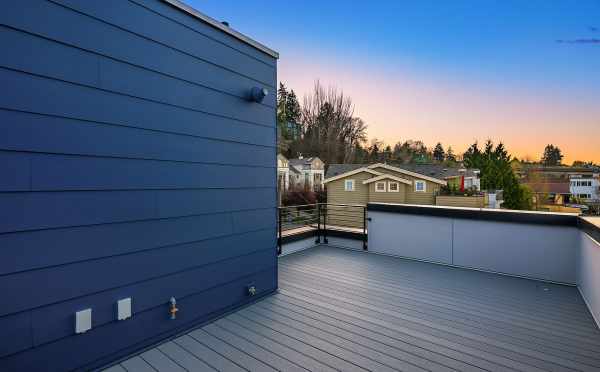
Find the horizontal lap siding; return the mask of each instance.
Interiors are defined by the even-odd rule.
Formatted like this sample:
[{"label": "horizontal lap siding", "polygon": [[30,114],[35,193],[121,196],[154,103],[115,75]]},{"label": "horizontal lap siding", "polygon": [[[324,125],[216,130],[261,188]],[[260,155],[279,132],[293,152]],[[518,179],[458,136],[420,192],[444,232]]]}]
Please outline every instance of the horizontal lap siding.
[{"label": "horizontal lap siding", "polygon": [[[366,206],[369,199],[369,185],[364,185],[363,181],[373,177],[370,173],[363,172],[327,183],[327,203],[332,204],[342,204],[361,205]],[[327,224],[332,225],[346,227],[359,228],[363,228],[363,211],[361,208],[351,207],[331,206],[328,210]],[[354,191],[345,191],[345,180],[354,180]]]},{"label": "horizontal lap siding", "polygon": [[377,182],[373,182],[369,184],[369,202],[382,203],[406,203],[406,190],[414,186],[408,185],[398,182],[398,192],[389,192],[389,183],[395,181],[383,180],[386,184],[386,192],[375,192],[375,186]]},{"label": "horizontal lap siding", "polygon": [[[6,4],[0,14],[0,44],[7,53],[0,54],[0,169],[0,291],[7,300],[0,302],[0,370],[70,369],[96,366],[247,302],[246,285],[254,282],[261,295],[276,289],[275,224],[275,95],[271,93],[261,105],[245,100],[251,87],[264,87],[275,93],[276,61],[268,55],[160,1],[119,1],[97,2],[28,0]],[[94,327],[84,335],[74,335],[74,312],[91,306]],[[133,318],[115,322],[115,301],[125,297],[133,298]],[[167,301],[175,295],[180,309],[177,321],[169,321]]]},{"label": "horizontal lap siding", "polygon": [[484,205],[484,197],[475,196],[471,197],[457,196],[436,196],[436,205],[458,207],[463,207],[482,208]]},{"label": "horizontal lap siding", "polygon": [[[439,192],[440,186],[439,184],[403,173],[397,172],[384,168],[375,168],[374,170],[408,180],[414,183],[410,185],[406,185],[405,202],[409,204],[414,204],[435,205],[435,195]],[[426,192],[416,192],[414,184],[415,180],[425,181],[426,187]]]}]

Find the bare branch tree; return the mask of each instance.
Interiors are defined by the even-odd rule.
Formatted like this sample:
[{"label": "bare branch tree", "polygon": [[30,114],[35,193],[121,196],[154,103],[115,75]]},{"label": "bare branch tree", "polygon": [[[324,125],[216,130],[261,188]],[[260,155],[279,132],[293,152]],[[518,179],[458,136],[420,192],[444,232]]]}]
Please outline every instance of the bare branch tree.
[{"label": "bare branch tree", "polygon": [[302,152],[306,154],[313,154],[317,155],[328,164],[335,163],[346,163],[354,161],[354,150],[356,146],[366,141],[366,125],[362,119],[353,116],[354,106],[351,99],[342,92],[333,87],[325,88],[316,80],[312,93],[304,97],[301,115],[303,138]]}]

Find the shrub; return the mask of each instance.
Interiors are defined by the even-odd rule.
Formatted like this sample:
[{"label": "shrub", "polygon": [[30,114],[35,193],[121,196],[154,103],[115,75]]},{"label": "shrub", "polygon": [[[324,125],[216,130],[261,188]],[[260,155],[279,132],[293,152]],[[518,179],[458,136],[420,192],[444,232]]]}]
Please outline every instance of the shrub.
[{"label": "shrub", "polygon": [[313,204],[317,203],[318,199],[317,193],[312,191],[302,190],[287,190],[282,196],[282,206],[289,206],[309,204]]}]

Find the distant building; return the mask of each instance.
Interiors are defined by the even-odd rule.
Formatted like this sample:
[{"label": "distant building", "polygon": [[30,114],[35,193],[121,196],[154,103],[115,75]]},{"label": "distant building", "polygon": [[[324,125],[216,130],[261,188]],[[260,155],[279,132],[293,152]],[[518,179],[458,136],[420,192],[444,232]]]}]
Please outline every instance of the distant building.
[{"label": "distant building", "polygon": [[317,157],[310,157],[306,158],[300,156],[296,159],[289,159],[290,175],[294,176],[290,179],[294,180],[290,185],[298,188],[302,188],[306,190],[319,191],[323,189],[323,181],[325,177],[324,163]]},{"label": "distant building", "polygon": [[595,173],[590,175],[574,175],[570,177],[569,188],[571,194],[575,197],[583,202],[592,202],[600,200],[600,173]]},{"label": "distant building", "polygon": [[277,165],[278,187],[279,192],[280,191],[289,189],[290,175],[289,162],[287,158],[281,154],[278,154],[277,159]]},{"label": "distant building", "polygon": [[595,173],[600,173],[600,168],[596,167],[582,167],[560,166],[523,165],[516,170],[517,175],[525,182],[535,181],[538,182],[543,181],[548,182],[560,180],[567,181],[572,177],[579,176],[591,176]]},{"label": "distant building", "polygon": [[360,164],[333,164],[329,166],[326,179],[328,203],[339,204],[352,204],[365,205],[370,202],[404,203],[415,204],[436,205],[435,198],[442,186],[447,185],[447,181],[441,178],[434,168],[420,170],[433,174],[426,174],[399,167],[379,163],[370,165]]},{"label": "distant building", "polygon": [[462,167],[460,168],[446,168],[446,174],[442,174],[443,178],[448,181],[448,185],[457,186],[455,187],[460,188],[461,182],[461,177],[464,177],[464,185],[463,185],[465,189],[473,189],[477,191],[481,191],[481,187],[480,170],[476,169],[467,169]]},{"label": "distant building", "polygon": [[544,205],[563,205],[570,202],[571,192],[569,188],[569,182],[561,181],[556,182],[528,182],[522,183],[531,190],[534,195],[534,201],[537,207]]}]

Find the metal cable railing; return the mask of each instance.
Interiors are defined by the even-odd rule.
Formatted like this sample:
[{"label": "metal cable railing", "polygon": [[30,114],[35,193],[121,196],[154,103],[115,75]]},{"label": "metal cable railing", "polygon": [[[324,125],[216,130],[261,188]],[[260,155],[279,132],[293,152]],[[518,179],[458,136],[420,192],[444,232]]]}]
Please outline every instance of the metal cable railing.
[{"label": "metal cable railing", "polygon": [[348,232],[359,235],[363,242],[363,249],[367,251],[367,224],[368,220],[367,215],[366,206],[361,205],[319,203],[312,204],[278,207],[278,254],[281,254],[282,246],[284,238],[295,236],[302,234],[313,234],[316,236],[315,243],[328,243],[328,232]]}]

